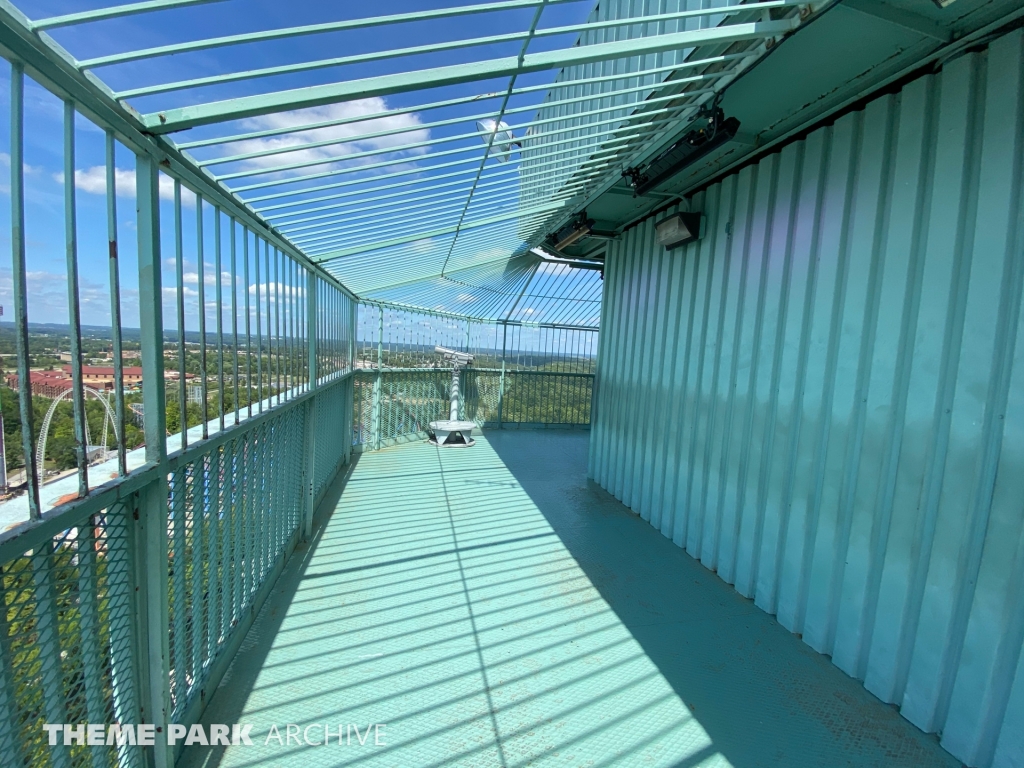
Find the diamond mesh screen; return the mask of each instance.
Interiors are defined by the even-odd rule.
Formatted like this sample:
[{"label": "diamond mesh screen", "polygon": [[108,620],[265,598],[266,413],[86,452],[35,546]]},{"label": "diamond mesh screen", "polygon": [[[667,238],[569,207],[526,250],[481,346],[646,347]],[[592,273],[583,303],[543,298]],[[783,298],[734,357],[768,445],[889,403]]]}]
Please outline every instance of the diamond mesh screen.
[{"label": "diamond mesh screen", "polygon": [[224,645],[234,624],[242,617],[300,523],[302,506],[302,464],[305,408],[291,408],[170,474],[169,546],[169,639],[171,658],[170,682],[173,720],[179,720],[187,706],[201,690],[210,665]]},{"label": "diamond mesh screen", "polygon": [[349,399],[352,395],[353,379],[351,378],[317,392],[314,403],[315,457],[314,478],[313,485],[314,497],[318,497],[322,490],[335,476],[337,469],[346,456],[353,442],[351,421],[352,414],[348,407]]},{"label": "diamond mesh screen", "polygon": [[132,635],[128,508],[122,503],[90,517],[83,526],[68,529],[0,567],[0,733],[0,761],[3,765],[42,768],[49,766],[140,766],[142,757],[134,745],[48,747],[43,723],[134,723],[139,722],[132,664]]}]

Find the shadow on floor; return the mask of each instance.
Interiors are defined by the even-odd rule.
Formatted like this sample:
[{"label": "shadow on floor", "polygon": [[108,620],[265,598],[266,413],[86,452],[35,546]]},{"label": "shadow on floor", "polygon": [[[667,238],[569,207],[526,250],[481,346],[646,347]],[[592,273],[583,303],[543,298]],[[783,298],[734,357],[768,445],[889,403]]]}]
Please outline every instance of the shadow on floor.
[{"label": "shadow on floor", "polygon": [[[588,434],[575,432],[490,431],[472,449],[444,450],[417,443],[360,456],[333,487],[312,542],[296,551],[208,706],[203,723],[254,723],[253,747],[186,747],[180,768],[272,768],[352,765],[408,768],[567,766],[802,768],[953,766],[958,763],[925,736],[585,477]],[[313,727],[312,741],[321,739],[323,724],[345,729],[344,745],[280,744],[267,737],[274,726],[285,739],[288,724]],[[366,734],[373,723],[387,724],[379,746]]]},{"label": "shadow on floor", "polygon": [[[488,433],[488,442],[548,521],[593,584],[711,738],[717,750],[736,768],[872,766],[950,766],[962,765],[939,746],[936,739],[920,731],[777,622],[585,476],[589,434],[518,433],[499,431]],[[548,459],[553,453],[561,457],[556,466]]]}]

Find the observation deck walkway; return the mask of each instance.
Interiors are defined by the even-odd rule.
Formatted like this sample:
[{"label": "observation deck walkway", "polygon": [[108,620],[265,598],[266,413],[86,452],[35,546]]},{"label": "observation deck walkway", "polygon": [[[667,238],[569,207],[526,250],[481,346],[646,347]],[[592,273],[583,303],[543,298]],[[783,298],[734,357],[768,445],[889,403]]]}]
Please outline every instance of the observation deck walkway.
[{"label": "observation deck walkway", "polygon": [[[960,765],[938,745],[762,612],[585,477],[587,436],[576,432],[485,432],[473,450],[445,450],[418,443],[361,455],[347,469],[344,487],[323,505],[334,508],[308,546],[293,557],[204,714],[203,723],[251,723],[253,747],[187,747],[179,764],[185,768],[228,766],[733,766],[740,768]],[[287,724],[325,724],[331,724],[331,745],[285,745],[267,735],[275,725],[285,741]],[[356,724],[364,746],[350,730],[339,747],[337,728]],[[377,746],[366,725],[385,725]],[[322,740],[322,729],[306,731],[309,742]]]}]

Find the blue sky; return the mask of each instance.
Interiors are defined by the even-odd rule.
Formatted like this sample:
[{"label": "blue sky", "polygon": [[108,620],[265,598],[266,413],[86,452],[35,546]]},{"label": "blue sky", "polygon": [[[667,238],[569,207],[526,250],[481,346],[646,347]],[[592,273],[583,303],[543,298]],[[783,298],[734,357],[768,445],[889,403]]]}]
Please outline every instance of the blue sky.
[{"label": "blue sky", "polygon": [[[524,30],[533,16],[533,8],[520,10],[232,47],[97,69],[96,74],[116,90],[282,64]],[[375,4],[313,0],[286,2],[263,0],[229,0],[207,5],[54,30],[53,37],[79,59],[210,36],[338,20],[349,17],[410,12],[457,4],[452,0],[391,0]],[[26,91],[26,229],[28,252],[30,321],[67,322],[63,199],[62,106],[58,99],[29,81]],[[83,323],[109,324],[103,133],[81,116],[76,123],[76,164],[79,254]],[[451,52],[440,52],[138,98],[130,102],[142,112],[269,91],[517,54],[522,43],[512,42]],[[482,82],[314,110],[311,114],[261,117],[226,126],[210,126],[174,136],[181,141],[351,114],[361,114],[458,96],[505,90],[507,80]],[[133,158],[130,152],[119,146],[117,155],[122,294],[125,327],[138,323],[134,221]],[[434,138],[473,131],[473,124],[427,130],[416,125],[460,115],[458,111],[433,110],[429,115],[406,115],[383,127],[402,125],[414,131],[364,146],[348,146],[334,152],[384,148],[417,139]],[[183,217],[188,329],[197,328],[195,202],[186,190]],[[18,5],[36,19],[109,4],[79,0],[24,0]],[[594,0],[553,5],[543,12],[542,28],[578,23],[587,18]],[[0,163],[9,165],[9,78],[5,73],[0,79]],[[164,286],[174,285],[172,211],[169,200],[164,204]],[[11,317],[10,267],[8,261],[0,267],[0,303],[6,307],[5,320]],[[235,145],[194,150],[203,159],[270,146],[262,143],[241,148]],[[205,275],[210,279],[213,258],[212,213],[206,208]],[[573,39],[563,35],[535,40],[530,52],[569,45]],[[9,254],[9,205],[0,205],[0,240]],[[548,71],[519,79],[518,86],[550,82],[556,74]],[[218,172],[258,168],[253,162],[218,166]],[[174,326],[173,305],[165,302],[166,325]],[[498,104],[493,100],[471,107],[480,112]],[[295,152],[287,161],[319,157]],[[323,136],[308,134],[285,141],[317,139]],[[408,162],[418,162],[418,153],[407,153]],[[324,161],[337,161],[339,155],[327,153]],[[5,196],[9,190],[4,178],[0,190]]]}]

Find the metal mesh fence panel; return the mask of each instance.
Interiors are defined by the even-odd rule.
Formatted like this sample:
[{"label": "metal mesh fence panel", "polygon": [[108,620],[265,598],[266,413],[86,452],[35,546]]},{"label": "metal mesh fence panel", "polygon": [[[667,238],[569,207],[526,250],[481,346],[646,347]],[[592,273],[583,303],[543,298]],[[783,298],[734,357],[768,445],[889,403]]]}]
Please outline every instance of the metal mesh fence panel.
[{"label": "metal mesh fence panel", "polygon": [[500,372],[490,371],[479,371],[469,368],[464,371],[461,378],[460,392],[462,399],[460,414],[463,418],[476,422],[480,426],[487,424],[496,424],[499,420],[499,405],[501,398],[502,377]]},{"label": "metal mesh fence panel", "polygon": [[56,747],[48,746],[44,723],[137,723],[138,715],[132,658],[132,606],[129,507],[122,502],[88,518],[81,526],[64,530],[34,549],[0,566],[0,704],[0,760],[5,766],[48,767],[62,768],[141,765],[141,755],[135,745],[86,746],[73,744],[65,748],[61,734]]},{"label": "metal mesh fence panel", "polygon": [[502,409],[502,422],[516,424],[588,425],[590,421],[591,401],[593,386],[593,376],[586,374],[575,374],[536,372],[523,373],[517,372],[507,372]]},{"label": "metal mesh fence panel", "polygon": [[393,372],[381,377],[380,426],[382,440],[391,440],[410,434],[426,433],[430,421],[448,417],[451,380],[450,370],[426,370],[411,372]]},{"label": "metal mesh fence panel", "polygon": [[171,473],[168,525],[169,547],[169,645],[171,657],[170,682],[173,720],[179,721],[185,709],[201,691],[210,666],[227,641],[233,627],[247,609],[300,524],[302,505],[302,462],[306,409],[294,408],[262,423]]},{"label": "metal mesh fence panel", "polygon": [[315,459],[313,479],[314,497],[318,497],[324,488],[333,478],[340,464],[346,456],[352,444],[352,415],[348,407],[353,390],[353,380],[351,377],[341,383],[326,387],[316,394],[314,404],[314,419],[312,427],[315,431]]}]

